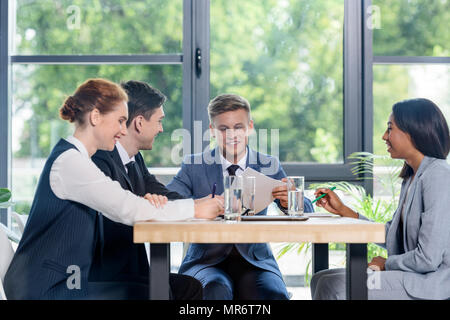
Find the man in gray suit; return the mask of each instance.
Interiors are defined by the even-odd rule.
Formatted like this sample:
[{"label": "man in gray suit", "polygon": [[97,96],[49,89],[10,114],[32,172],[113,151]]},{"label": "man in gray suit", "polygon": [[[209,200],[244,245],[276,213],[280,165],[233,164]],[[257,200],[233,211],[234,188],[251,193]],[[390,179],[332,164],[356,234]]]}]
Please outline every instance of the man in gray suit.
[{"label": "man in gray suit", "polygon": [[[184,196],[196,199],[210,195],[213,185],[217,185],[216,195],[223,193],[223,176],[241,175],[247,166],[277,180],[282,180],[286,175],[277,158],[257,152],[248,147],[248,136],[253,127],[253,122],[250,115],[250,106],[247,100],[242,97],[231,94],[224,94],[216,97],[209,104],[208,109],[211,130],[217,141],[218,147],[201,153],[187,156],[182,164],[181,169],[173,180],[166,187]],[[256,243],[252,244],[191,244],[179,271],[183,274],[193,276],[203,284],[204,299],[210,300],[225,299],[236,299],[240,300],[257,299],[270,299],[279,300],[288,299],[287,291],[277,264],[269,246],[265,243]],[[287,187],[274,188],[272,195],[280,209],[287,207]],[[313,208],[310,201],[305,198],[305,212],[312,212]],[[256,213],[262,215],[266,214],[266,209]]]}]

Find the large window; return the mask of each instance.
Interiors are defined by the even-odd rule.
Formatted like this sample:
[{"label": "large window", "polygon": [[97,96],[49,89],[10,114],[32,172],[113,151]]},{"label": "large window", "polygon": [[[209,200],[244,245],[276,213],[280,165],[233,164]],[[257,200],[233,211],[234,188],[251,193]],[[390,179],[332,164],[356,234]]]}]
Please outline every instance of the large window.
[{"label": "large window", "polygon": [[[2,58],[2,66],[11,69],[10,79],[2,74],[3,90],[8,95],[2,102],[2,109],[11,106],[11,140],[2,142],[3,150],[10,150],[11,164],[1,167],[13,169],[3,183],[10,180],[17,211],[26,214],[29,210],[39,175],[46,158],[58,139],[71,133],[73,127],[58,118],[58,110],[62,102],[81,82],[90,77],[105,77],[117,82],[135,79],[149,82],[169,97],[165,107],[164,133],[158,136],[154,150],[144,153],[148,166],[155,168],[164,182],[168,182],[179,166],[172,156],[174,148],[180,141],[172,141],[172,132],[183,127],[191,132],[190,146],[183,153],[199,152],[194,140],[199,138],[193,123],[201,119],[203,131],[207,126],[206,107],[209,99],[225,91],[243,95],[250,101],[257,131],[266,130],[267,135],[258,136],[257,147],[262,151],[279,156],[288,174],[303,174],[310,181],[354,179],[346,164],[348,154],[366,148],[358,137],[362,132],[362,106],[358,70],[345,62],[359,59],[357,45],[361,41],[353,36],[344,37],[344,32],[351,34],[361,17],[354,14],[361,7],[353,1],[331,0],[309,1],[232,1],[152,0],[128,2],[119,0],[99,1],[34,1],[16,0],[2,4],[2,18],[9,9],[9,23],[1,27],[4,34],[7,30],[8,58]],[[200,73],[197,64],[197,49],[201,49]]]},{"label": "large window", "polygon": [[377,7],[375,28],[373,34],[373,51],[375,56],[450,56],[450,1],[446,0],[434,0],[430,1],[422,0],[372,0],[372,4]]},{"label": "large window", "polygon": [[13,66],[13,87],[12,144],[13,157],[12,166],[12,186],[16,213],[28,214],[40,173],[51,150],[61,137],[66,137],[73,133],[73,125],[59,119],[59,109],[66,96],[72,93],[75,87],[86,79],[96,77],[103,77],[119,83],[131,79],[145,81],[152,84],[166,94],[169,98],[165,105],[166,120],[164,122],[165,131],[159,135],[152,151],[144,151],[144,157],[147,163],[153,167],[163,166],[170,167],[177,165],[172,162],[170,149],[172,145],[171,138],[171,131],[182,127],[182,103],[181,99],[182,79],[182,68],[177,65],[147,65],[143,66],[127,65],[20,65]]},{"label": "large window", "polygon": [[450,84],[450,41],[450,1],[392,0],[372,0],[373,5],[378,8],[377,14],[378,22],[373,31],[373,47],[374,57],[373,78],[374,122],[374,152],[378,154],[387,154],[381,138],[386,126],[386,122],[394,103],[404,99],[419,97],[427,98],[435,102],[450,121],[450,93],[448,89]]},{"label": "large window", "polygon": [[[0,2],[0,187],[12,188],[16,212],[28,213],[43,163],[57,140],[71,133],[71,126],[58,118],[58,110],[65,97],[73,92],[80,83],[90,77],[105,77],[117,82],[135,79],[149,82],[168,96],[165,108],[164,132],[158,136],[152,151],[144,153],[148,166],[157,170],[165,184],[180,166],[172,157],[174,148],[180,141],[172,141],[172,133],[181,127],[189,130],[191,136],[185,153],[200,152],[208,142],[203,140],[197,149],[195,139],[203,139],[203,132],[196,131],[196,121],[201,121],[202,130],[208,129],[207,104],[211,98],[221,93],[237,93],[250,100],[257,133],[263,129],[267,130],[267,145],[261,150],[259,135],[257,149],[278,155],[288,175],[305,175],[307,183],[344,180],[362,184],[351,172],[347,156],[354,151],[373,151],[377,154],[387,155],[381,137],[393,103],[403,99],[421,96],[435,101],[450,120],[450,32],[450,0],[444,0],[203,0],[148,0],[136,1],[114,0],[13,0]],[[387,194],[379,184],[374,186],[375,196]],[[0,222],[8,223],[6,211],[0,209]],[[372,191],[372,182],[364,182],[368,192]],[[272,145],[273,139],[278,134],[278,146]]]},{"label": "large window", "polygon": [[[240,94],[248,99],[252,107],[252,115],[256,129],[267,129],[270,136],[271,130],[279,130],[279,150],[272,148],[279,155],[281,162],[305,162],[332,163],[343,162],[343,50],[344,2],[340,0],[315,0],[265,1],[215,0],[211,2],[211,82],[210,93],[211,97],[227,92]],[[272,149],[271,139],[268,139],[268,153]]]},{"label": "large window", "polygon": [[450,122],[450,64],[378,64],[374,66],[374,86],[373,90],[374,98],[374,153],[382,155],[388,155],[384,142],[381,138],[387,126],[387,120],[392,110],[393,104],[404,99],[417,98],[426,98],[431,100],[436,103],[444,114],[448,122]]},{"label": "large window", "polygon": [[118,83],[132,79],[145,81],[160,89],[168,98],[165,108],[166,118],[164,122],[165,133],[160,134],[152,152],[144,152],[145,161],[153,167],[172,167],[180,165],[172,162],[170,150],[172,146],[171,133],[176,129],[183,127],[183,68],[182,63],[183,41],[183,0],[161,1],[122,1],[118,0],[100,1],[30,1],[19,0],[9,2],[12,20],[11,37],[11,50],[13,54],[12,80],[12,145],[12,188],[16,212],[28,214],[40,173],[47,157],[59,138],[69,136],[73,131],[73,126],[59,118],[59,108],[66,97],[88,78],[104,77]]},{"label": "large window", "polygon": [[[416,98],[428,98],[437,104],[450,122],[450,32],[450,1],[445,0],[433,1],[409,0],[372,0],[375,10],[376,23],[373,30],[373,92],[373,152],[378,155],[389,157],[384,142],[381,138],[386,128],[386,124],[394,103],[405,99]],[[374,196],[378,199],[389,199],[392,195],[392,190],[399,191],[401,180],[396,178],[394,186],[379,183],[379,179],[374,184]],[[385,162],[375,167],[375,173],[378,177],[382,178],[392,174],[392,167]],[[401,161],[396,164],[401,165]]]},{"label": "large window", "polygon": [[157,54],[178,53],[182,52],[183,20],[183,0],[144,0],[136,1],[114,0],[33,0],[16,0],[9,3],[15,3],[14,15],[15,19],[13,45],[13,53],[20,55],[68,55],[81,54],[85,55],[138,54]]}]

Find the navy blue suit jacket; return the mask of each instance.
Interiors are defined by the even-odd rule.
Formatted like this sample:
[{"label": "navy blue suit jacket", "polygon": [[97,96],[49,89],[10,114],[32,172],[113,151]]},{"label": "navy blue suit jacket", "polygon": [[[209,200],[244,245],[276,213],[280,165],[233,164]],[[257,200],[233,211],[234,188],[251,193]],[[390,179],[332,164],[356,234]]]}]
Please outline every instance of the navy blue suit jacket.
[{"label": "navy blue suit jacket", "polygon": [[[217,184],[216,194],[222,194],[224,190],[223,185],[223,172],[218,149],[199,154],[189,155],[184,160],[182,164],[181,169],[171,182],[166,187],[188,198],[201,198],[211,194],[211,190],[214,183]],[[179,270],[180,273],[192,276],[204,268],[218,264],[226,258],[232,249],[233,244],[191,244]],[[255,244],[234,244],[236,248],[243,258],[253,265],[262,269],[274,272],[281,277],[280,271],[268,244],[262,243]],[[257,152],[248,148],[247,166],[255,170],[275,179],[280,180],[286,176],[277,158]],[[305,198],[305,212],[312,212],[313,208],[311,202]],[[256,214],[262,215],[266,215],[266,209]]]},{"label": "navy blue suit jacket", "polygon": [[[133,227],[118,223],[100,215],[103,226],[103,231],[98,244],[89,278],[90,281],[123,281],[135,276],[148,277],[149,271],[149,267],[144,244],[139,244],[133,243]],[[113,151],[97,151],[92,158],[93,162],[108,176],[113,180],[118,181],[123,189],[129,190],[137,195],[142,196],[146,193],[158,194],[167,196],[169,200],[183,199],[183,197],[177,193],[169,190],[152,175],[148,171],[143,158],[139,152],[135,157],[138,174],[144,183],[146,189],[140,194],[132,184],[125,169],[116,147]]]}]

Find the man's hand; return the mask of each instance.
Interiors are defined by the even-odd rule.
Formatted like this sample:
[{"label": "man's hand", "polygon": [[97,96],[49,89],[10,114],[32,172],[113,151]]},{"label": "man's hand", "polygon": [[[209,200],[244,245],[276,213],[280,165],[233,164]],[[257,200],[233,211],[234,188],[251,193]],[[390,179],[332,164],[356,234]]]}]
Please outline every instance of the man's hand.
[{"label": "man's hand", "polygon": [[223,214],[224,210],[224,200],[223,196],[218,196],[216,195],[213,199],[210,194],[209,196],[200,199],[194,200],[194,217],[198,219],[212,219],[216,218],[219,214]]},{"label": "man's hand", "polygon": [[384,271],[385,269],[385,265],[386,259],[380,256],[376,256],[378,257],[374,257],[368,265],[369,268],[375,271]]},{"label": "man's hand", "polygon": [[[212,194],[209,194],[209,195],[202,198],[200,198],[193,201],[195,202],[201,202],[212,198]],[[224,198],[222,195],[215,195],[215,198],[218,198],[222,200],[223,202]]]},{"label": "man's hand", "polygon": [[[288,195],[287,184],[286,186],[282,186],[274,188],[272,191],[272,195],[274,199],[279,199],[282,207],[287,208],[288,206]],[[287,178],[284,178],[280,181],[284,182],[287,182]]]},{"label": "man's hand", "polygon": [[157,208],[161,208],[168,202],[168,198],[165,196],[154,194],[147,193],[146,195],[145,193],[144,199],[148,200],[151,204]]}]

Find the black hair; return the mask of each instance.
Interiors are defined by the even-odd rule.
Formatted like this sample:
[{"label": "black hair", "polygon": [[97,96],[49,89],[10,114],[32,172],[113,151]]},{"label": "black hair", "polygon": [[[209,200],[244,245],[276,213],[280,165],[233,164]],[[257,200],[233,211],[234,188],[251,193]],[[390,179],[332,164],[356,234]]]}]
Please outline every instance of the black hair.
[{"label": "black hair", "polygon": [[147,120],[149,120],[153,113],[160,107],[164,104],[167,99],[165,95],[161,93],[158,89],[154,88],[146,83],[144,82],[133,80],[123,83],[121,83],[121,87],[125,90],[128,95],[128,112],[129,114],[127,122],[127,126],[128,128],[132,121],[136,116],[142,115]]},{"label": "black hair", "polygon": [[[415,148],[426,156],[441,159],[446,159],[450,150],[450,139],[449,128],[446,119],[437,105],[428,99],[420,98],[401,101],[393,105],[392,111],[395,122],[398,128],[409,135]],[[413,169],[405,162],[402,170],[400,174],[401,178],[406,179],[414,174]]]}]

